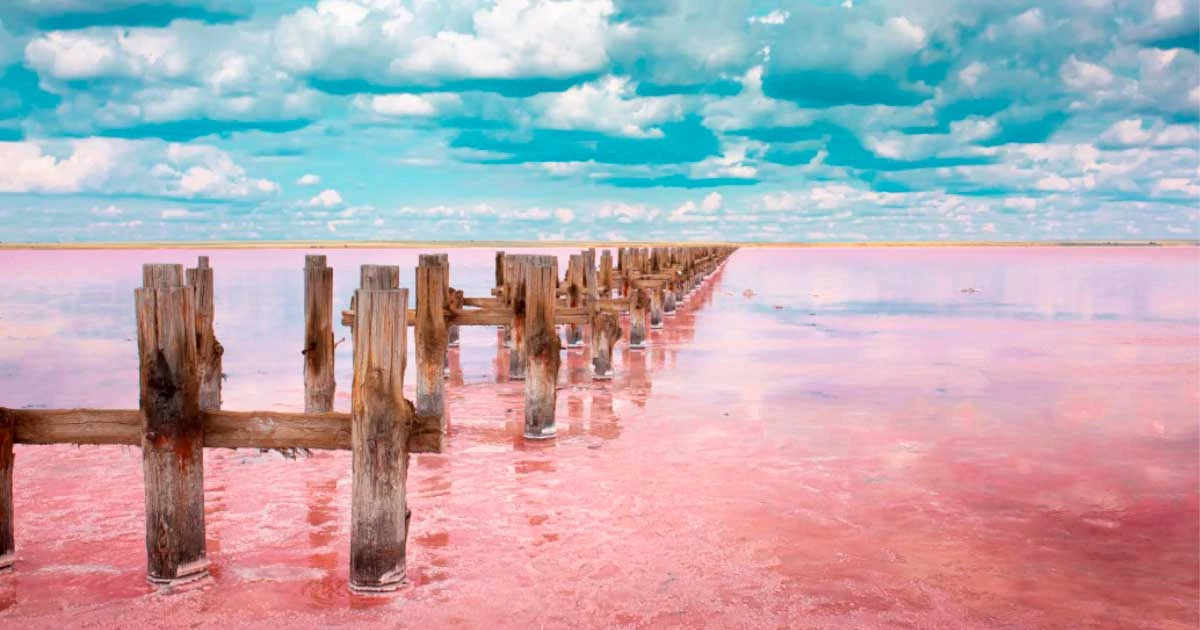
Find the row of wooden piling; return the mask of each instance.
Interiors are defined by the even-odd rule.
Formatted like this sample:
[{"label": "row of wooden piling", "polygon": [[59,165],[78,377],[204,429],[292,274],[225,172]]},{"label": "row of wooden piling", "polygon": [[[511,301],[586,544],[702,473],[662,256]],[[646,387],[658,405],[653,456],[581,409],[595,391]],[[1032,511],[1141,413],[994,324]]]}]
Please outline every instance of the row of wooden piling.
[{"label": "row of wooden piling", "polygon": [[[186,272],[181,265],[144,265],[142,286],[135,291],[139,364],[139,409],[0,410],[0,571],[11,568],[15,559],[12,480],[14,444],[119,444],[143,447],[148,581],[161,585],[207,576],[203,483],[203,448],[342,449],[352,450],[350,588],[362,592],[392,591],[404,582],[408,517],[405,490],[409,453],[441,452],[445,447],[445,355],[462,325],[503,326],[510,341],[510,377],[525,380],[525,438],[544,439],[555,436],[556,385],[562,347],[556,327],[565,327],[568,347],[592,346],[594,379],[611,378],[613,348],[621,336],[620,315],[631,317],[630,348],[644,344],[647,316],[652,328],[733,252],[732,248],[620,248],[614,269],[610,251],[586,250],[570,257],[567,271],[560,282],[557,257],[496,254],[496,282],[491,296],[471,298],[450,286],[449,258],[444,254],[420,255],[414,281],[415,309],[409,309],[408,290],[400,287],[398,266],[362,265],[359,284],[341,321],[352,328],[354,356],[350,414],[335,413],[333,273],[323,255],[306,256],[304,270],[304,413],[221,411],[222,347],[214,335],[213,272],[206,257]],[[415,326],[417,380],[415,404],[403,398],[407,336],[409,326]]]}]

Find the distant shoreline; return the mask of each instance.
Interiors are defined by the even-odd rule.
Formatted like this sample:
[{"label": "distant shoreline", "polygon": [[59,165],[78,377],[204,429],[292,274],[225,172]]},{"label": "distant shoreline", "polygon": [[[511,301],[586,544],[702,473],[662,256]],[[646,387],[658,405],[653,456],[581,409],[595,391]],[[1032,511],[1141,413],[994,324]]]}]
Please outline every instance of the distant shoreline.
[{"label": "distant shoreline", "polygon": [[874,242],[794,242],[790,243],[686,242],[680,241],[664,242],[548,241],[361,241],[346,242],[326,241],[204,241],[148,242],[0,243],[0,250],[66,250],[213,249],[351,249],[514,248],[637,247],[674,246],[733,246],[749,248],[930,248],[953,247],[1200,247],[1200,240],[1149,240],[1127,241],[1089,240],[1085,241],[1048,241],[1040,242],[984,241],[975,242],[963,241],[932,242],[918,241]]}]

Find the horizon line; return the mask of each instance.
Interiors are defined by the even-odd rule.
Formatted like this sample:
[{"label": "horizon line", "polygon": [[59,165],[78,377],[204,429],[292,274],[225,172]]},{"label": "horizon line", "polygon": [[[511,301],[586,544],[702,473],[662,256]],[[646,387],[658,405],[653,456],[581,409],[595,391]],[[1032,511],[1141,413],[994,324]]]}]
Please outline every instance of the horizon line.
[{"label": "horizon line", "polygon": [[528,248],[653,246],[730,246],[752,248],[792,248],[955,247],[1200,247],[1200,239],[1148,239],[1128,240],[1106,239],[1083,239],[1079,240],[1015,241],[860,241],[803,242],[675,241],[593,241],[589,240],[567,241],[468,240],[450,241],[339,241],[305,240],[205,241],[64,242],[0,242],[0,251],[31,250],[168,249],[388,249],[502,247],[506,246]]}]

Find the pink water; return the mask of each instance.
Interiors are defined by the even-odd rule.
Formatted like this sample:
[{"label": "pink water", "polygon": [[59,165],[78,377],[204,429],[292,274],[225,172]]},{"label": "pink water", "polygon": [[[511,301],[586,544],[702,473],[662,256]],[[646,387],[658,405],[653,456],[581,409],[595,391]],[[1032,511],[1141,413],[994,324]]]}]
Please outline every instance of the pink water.
[{"label": "pink water", "polygon": [[[451,428],[447,454],[417,456],[410,471],[409,587],[390,598],[348,594],[349,453],[321,453],[296,461],[257,451],[205,451],[208,547],[214,577],[176,592],[154,592],[145,582],[140,452],[129,447],[16,447],[16,571],[0,578],[0,627],[345,625],[383,627],[643,628],[1028,627],[1195,628],[1200,622],[1200,259],[1195,248],[742,250],[640,353],[618,349],[614,381],[591,383],[584,353],[565,353],[558,412],[560,437],[551,444],[525,444],[521,437],[522,383],[507,383],[493,328],[468,328],[453,355],[447,402]],[[217,278],[217,333],[226,349],[225,409],[301,409],[302,251],[0,252],[0,405],[136,407],[137,387],[132,298],[142,262],[193,262],[197,252],[210,254]],[[346,304],[361,262],[401,264],[409,286],[415,251],[330,251],[339,308]],[[452,284],[480,296],[490,284],[492,251],[452,251]],[[348,408],[349,343],[338,354],[340,408]]]}]

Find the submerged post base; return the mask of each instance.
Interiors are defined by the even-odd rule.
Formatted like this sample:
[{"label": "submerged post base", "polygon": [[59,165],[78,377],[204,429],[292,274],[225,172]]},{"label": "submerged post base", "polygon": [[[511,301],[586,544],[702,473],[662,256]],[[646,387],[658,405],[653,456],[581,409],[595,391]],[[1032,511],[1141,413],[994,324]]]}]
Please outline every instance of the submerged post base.
[{"label": "submerged post base", "polygon": [[379,584],[356,584],[352,582],[349,585],[349,589],[352,593],[362,595],[374,595],[392,593],[404,587],[407,583],[406,576],[402,574],[399,579],[394,581],[390,580]]},{"label": "submerged post base", "polygon": [[0,556],[0,575],[12,570],[15,562],[15,552],[11,552]]},{"label": "submerged post base", "polygon": [[632,344],[632,343],[627,345],[627,349],[632,350],[642,350],[646,348],[646,344],[642,343]]},{"label": "submerged post base", "polygon": [[544,428],[541,434],[532,434],[527,432],[523,434],[525,439],[536,440],[544,440],[556,437],[556,427],[553,426]]},{"label": "submerged post base", "polygon": [[151,584],[157,586],[175,586],[199,580],[209,576],[209,562],[205,559],[201,559],[185,565],[180,565],[176,577],[172,578],[163,578],[147,575],[147,581]]},{"label": "submerged post base", "polygon": [[611,373],[604,374],[592,374],[592,380],[612,380],[613,377]]}]

